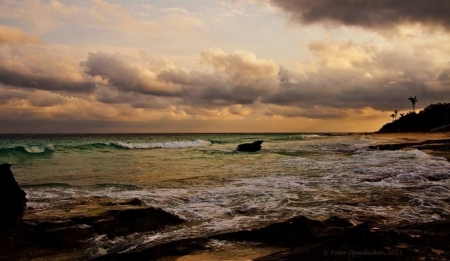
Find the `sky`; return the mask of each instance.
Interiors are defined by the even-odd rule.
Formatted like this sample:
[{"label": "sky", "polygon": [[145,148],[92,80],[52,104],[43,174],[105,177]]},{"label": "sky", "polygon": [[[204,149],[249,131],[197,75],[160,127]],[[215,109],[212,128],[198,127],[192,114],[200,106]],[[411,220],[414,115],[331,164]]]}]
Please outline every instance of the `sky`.
[{"label": "sky", "polygon": [[409,96],[417,96],[416,111],[434,103],[450,103],[450,1],[444,0],[191,0],[0,0],[0,133],[16,133],[139,132],[143,133],[186,132],[373,132],[392,120],[390,116],[395,110],[405,114],[413,110]]}]

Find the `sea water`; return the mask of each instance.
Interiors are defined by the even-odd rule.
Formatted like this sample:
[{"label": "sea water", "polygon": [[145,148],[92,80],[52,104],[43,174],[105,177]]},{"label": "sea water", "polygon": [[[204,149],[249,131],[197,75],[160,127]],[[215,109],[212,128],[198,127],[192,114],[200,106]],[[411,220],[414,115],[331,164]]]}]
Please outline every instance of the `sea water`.
[{"label": "sea water", "polygon": [[[0,162],[10,163],[17,181],[26,192],[29,200],[28,206],[38,209],[52,208],[55,201],[86,196],[105,196],[113,198],[139,198],[148,205],[158,207],[188,220],[192,224],[155,234],[141,234],[135,241],[125,240],[119,244],[130,244],[129,248],[157,240],[222,232],[240,229],[282,220],[299,215],[320,219],[335,216],[346,218],[356,224],[371,216],[380,226],[436,220],[450,214],[450,164],[446,159],[429,155],[419,150],[386,151],[369,149],[373,139],[362,135],[284,134],[59,134],[44,135],[0,135]],[[238,144],[264,139],[261,151],[251,153],[235,151]],[[113,244],[105,238],[96,240],[97,244]]]}]

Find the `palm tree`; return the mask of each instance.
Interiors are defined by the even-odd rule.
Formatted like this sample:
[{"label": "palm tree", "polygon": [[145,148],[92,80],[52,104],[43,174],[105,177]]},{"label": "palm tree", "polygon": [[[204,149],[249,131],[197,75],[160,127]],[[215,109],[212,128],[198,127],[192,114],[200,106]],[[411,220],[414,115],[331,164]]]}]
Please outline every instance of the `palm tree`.
[{"label": "palm tree", "polygon": [[413,113],[415,113],[415,105],[418,100],[417,101],[416,95],[413,99],[411,96],[407,99],[411,101],[413,108]]},{"label": "palm tree", "polygon": [[392,114],[389,116],[393,118],[393,122],[395,119],[395,114]]},{"label": "palm tree", "polygon": [[398,110],[394,110],[394,120],[396,120],[398,112]]}]

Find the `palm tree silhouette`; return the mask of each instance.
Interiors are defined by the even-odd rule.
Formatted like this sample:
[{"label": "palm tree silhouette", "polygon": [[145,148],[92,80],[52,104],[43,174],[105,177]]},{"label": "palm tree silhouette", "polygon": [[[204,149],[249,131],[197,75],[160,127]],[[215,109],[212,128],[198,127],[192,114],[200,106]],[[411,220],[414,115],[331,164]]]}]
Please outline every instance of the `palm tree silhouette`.
[{"label": "palm tree silhouette", "polygon": [[398,110],[394,110],[394,120],[396,120],[398,112]]},{"label": "palm tree silhouette", "polygon": [[393,122],[395,119],[395,114],[392,114],[389,116],[393,118]]},{"label": "palm tree silhouette", "polygon": [[415,113],[415,105],[418,100],[417,101],[416,95],[413,99],[411,96],[407,99],[411,101],[413,108],[413,113]]}]

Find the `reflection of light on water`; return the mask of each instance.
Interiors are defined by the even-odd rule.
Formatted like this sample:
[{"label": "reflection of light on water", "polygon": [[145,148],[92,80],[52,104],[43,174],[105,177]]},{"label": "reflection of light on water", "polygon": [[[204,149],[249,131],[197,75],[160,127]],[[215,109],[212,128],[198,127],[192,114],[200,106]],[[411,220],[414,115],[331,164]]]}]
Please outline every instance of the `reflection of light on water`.
[{"label": "reflection of light on water", "polygon": [[[450,163],[444,159],[430,156],[418,150],[404,151],[367,151],[368,141],[341,137],[330,140],[312,140],[284,143],[268,143],[261,152],[253,154],[239,154],[231,151],[235,144],[223,146],[216,144],[200,150],[188,149],[181,151],[144,151],[137,160],[140,169],[130,164],[136,174],[119,177],[135,186],[74,187],[31,187],[26,189],[31,203],[42,208],[51,206],[52,200],[85,196],[106,196],[114,198],[140,198],[150,206],[156,206],[187,219],[188,223],[180,227],[175,227],[158,234],[140,234],[116,244],[129,244],[134,247],[140,244],[149,244],[159,240],[166,240],[189,236],[194,237],[257,226],[299,215],[320,219],[332,216],[339,216],[358,223],[369,217],[380,226],[402,223],[431,221],[450,214],[449,198],[450,186]],[[99,246],[111,245],[110,238],[98,241]],[[197,256],[198,260],[211,260],[204,256]]]}]

